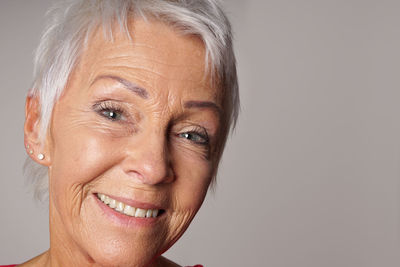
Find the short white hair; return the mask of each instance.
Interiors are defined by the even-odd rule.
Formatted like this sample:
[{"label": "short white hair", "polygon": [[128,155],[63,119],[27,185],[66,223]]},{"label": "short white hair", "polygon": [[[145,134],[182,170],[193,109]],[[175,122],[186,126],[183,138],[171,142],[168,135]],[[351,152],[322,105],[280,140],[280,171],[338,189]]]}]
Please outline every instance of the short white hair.
[{"label": "short white hair", "polygon": [[[224,123],[226,121],[221,148],[221,154],[228,134],[235,126],[239,111],[239,97],[235,55],[233,50],[231,26],[218,0],[68,0],[56,4],[48,13],[49,20],[34,57],[34,82],[27,96],[38,98],[40,105],[40,137],[43,141],[49,128],[54,105],[61,95],[66,85],[70,75],[87,43],[90,35],[98,28],[102,28],[106,38],[113,41],[113,27],[117,24],[122,32],[131,40],[131,34],[127,28],[130,19],[150,17],[166,23],[183,34],[198,36],[203,41],[206,52],[206,66],[211,66],[211,73],[216,75],[223,94]],[[37,164],[28,158],[24,168],[26,174],[34,185],[36,198],[42,199],[48,194],[47,168]]]}]

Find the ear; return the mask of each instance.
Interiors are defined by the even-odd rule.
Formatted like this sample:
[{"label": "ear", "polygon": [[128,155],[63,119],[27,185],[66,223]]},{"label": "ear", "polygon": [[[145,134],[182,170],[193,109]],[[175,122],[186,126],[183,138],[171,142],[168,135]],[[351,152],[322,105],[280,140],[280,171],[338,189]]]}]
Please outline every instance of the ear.
[{"label": "ear", "polygon": [[40,140],[40,104],[38,98],[33,96],[29,96],[26,98],[25,113],[24,136],[25,149],[28,155],[36,162],[42,165],[46,166],[50,166],[50,154],[48,148],[47,136],[45,140]]}]

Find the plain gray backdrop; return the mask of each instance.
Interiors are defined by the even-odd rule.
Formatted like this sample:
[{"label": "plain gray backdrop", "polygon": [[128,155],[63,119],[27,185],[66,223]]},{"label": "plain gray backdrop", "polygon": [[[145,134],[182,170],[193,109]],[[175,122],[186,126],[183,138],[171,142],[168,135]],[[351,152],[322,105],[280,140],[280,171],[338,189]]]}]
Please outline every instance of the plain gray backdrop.
[{"label": "plain gray backdrop", "polygon": [[[203,263],[206,267],[245,266],[300,267],[400,267],[400,179],[400,122],[400,2],[385,0],[250,0],[225,0],[225,7],[234,27],[242,105],[242,111],[236,132],[229,142],[221,165],[216,192],[209,195],[198,215],[187,232],[166,255],[181,264]],[[1,124],[0,153],[0,263],[21,263],[48,249],[48,217],[46,205],[35,203],[22,173],[22,167],[25,156],[23,141],[24,99],[32,78],[32,56],[44,24],[44,15],[52,0],[0,0],[0,120]]]}]

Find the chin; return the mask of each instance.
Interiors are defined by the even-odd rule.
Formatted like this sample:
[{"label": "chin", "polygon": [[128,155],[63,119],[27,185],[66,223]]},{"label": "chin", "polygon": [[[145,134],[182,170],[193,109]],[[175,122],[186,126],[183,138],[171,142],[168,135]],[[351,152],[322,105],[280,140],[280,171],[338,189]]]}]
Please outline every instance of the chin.
[{"label": "chin", "polygon": [[138,267],[149,266],[153,260],[157,257],[157,254],[154,254],[154,248],[145,248],[139,245],[139,246],[132,244],[138,242],[131,241],[133,242],[130,244],[126,244],[124,241],[115,240],[107,244],[97,244],[96,247],[88,248],[87,250],[89,254],[90,261],[97,265],[102,266],[108,266],[112,267],[117,266],[121,266]]},{"label": "chin", "polygon": [[[91,198],[88,204],[82,210],[80,220],[73,220],[77,224],[69,230],[70,233],[81,251],[87,256],[88,261],[100,266],[136,266],[140,267],[147,266],[159,255],[166,249],[166,240],[168,240],[166,233],[168,233],[167,227],[168,223],[162,216],[162,220],[157,223],[148,224],[138,224],[136,221],[127,223],[112,212],[111,214],[103,212],[94,198]],[[80,229],[79,234],[71,229]]]}]

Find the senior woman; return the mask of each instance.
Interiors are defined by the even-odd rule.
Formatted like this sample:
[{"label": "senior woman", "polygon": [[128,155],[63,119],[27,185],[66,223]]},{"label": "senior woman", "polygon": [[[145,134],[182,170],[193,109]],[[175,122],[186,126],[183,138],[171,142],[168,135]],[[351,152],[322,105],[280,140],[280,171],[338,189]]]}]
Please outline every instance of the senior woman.
[{"label": "senior woman", "polygon": [[40,166],[39,171],[30,166],[32,177],[45,171],[46,175],[36,177],[37,192],[42,193],[48,190],[50,225],[50,249],[20,266],[179,266],[161,255],[177,241],[187,228],[203,202],[209,187],[213,182],[228,133],[236,121],[239,103],[236,70],[229,23],[216,0],[75,0],[61,3],[51,10],[49,24],[43,35],[35,57],[35,70],[34,83],[26,100],[25,146],[30,159]]}]

